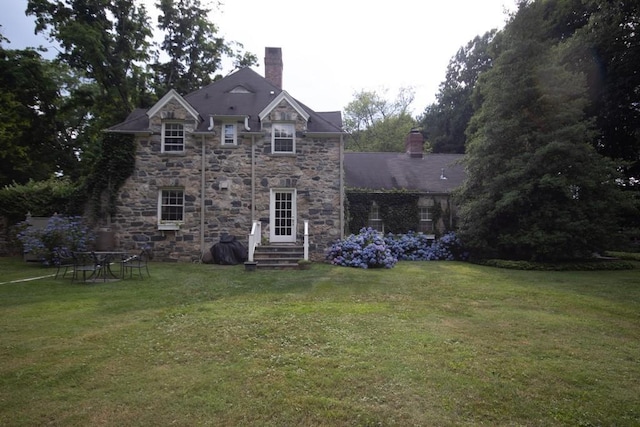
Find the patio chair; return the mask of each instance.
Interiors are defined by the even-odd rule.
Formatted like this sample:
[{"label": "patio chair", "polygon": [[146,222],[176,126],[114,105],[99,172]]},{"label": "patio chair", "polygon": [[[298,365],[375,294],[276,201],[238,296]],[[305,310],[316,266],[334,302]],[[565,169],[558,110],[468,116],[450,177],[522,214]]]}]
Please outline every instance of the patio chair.
[{"label": "patio chair", "polygon": [[70,268],[73,272],[74,264],[74,259],[72,253],[66,248],[62,248],[57,250],[57,268],[55,276],[55,279],[57,279],[59,274],[60,274],[61,270],[65,270],[63,272],[62,278],[66,277],[65,276]]},{"label": "patio chair", "polygon": [[141,278],[143,278],[142,270],[146,270],[147,275],[150,277],[150,273],[149,271],[148,264],[152,257],[151,251],[148,249],[144,249],[138,254],[126,257],[122,261],[122,266],[123,278],[125,277],[128,270],[130,279],[133,277],[133,271],[137,270]]},{"label": "patio chair", "polygon": [[78,279],[80,273],[82,273],[82,279],[84,283],[89,279],[100,276],[103,268],[96,255],[94,252],[72,252],[74,261],[74,273],[71,281]]}]

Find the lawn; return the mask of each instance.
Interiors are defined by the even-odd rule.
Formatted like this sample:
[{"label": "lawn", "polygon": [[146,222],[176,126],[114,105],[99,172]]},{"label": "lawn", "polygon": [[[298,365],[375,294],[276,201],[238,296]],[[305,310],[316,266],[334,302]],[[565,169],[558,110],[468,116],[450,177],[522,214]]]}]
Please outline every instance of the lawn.
[{"label": "lawn", "polygon": [[505,270],[457,262],[401,262],[391,270],[363,270],[317,264],[307,271],[245,272],[241,266],[153,263],[150,278],[88,285],[50,277],[27,282],[5,283],[10,280],[47,275],[53,271],[10,258],[0,258],[0,425],[214,426],[550,426],[640,426],[640,270],[593,272],[550,272]]}]

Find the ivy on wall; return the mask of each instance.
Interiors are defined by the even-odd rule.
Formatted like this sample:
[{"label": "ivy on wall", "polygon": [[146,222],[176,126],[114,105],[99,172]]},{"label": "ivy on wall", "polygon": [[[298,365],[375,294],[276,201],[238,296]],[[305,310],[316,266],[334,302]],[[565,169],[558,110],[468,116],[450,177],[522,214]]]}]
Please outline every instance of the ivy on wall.
[{"label": "ivy on wall", "polygon": [[419,223],[419,213],[418,204],[419,194],[400,190],[381,192],[372,192],[365,190],[348,189],[346,193],[347,205],[347,215],[348,233],[356,233],[362,228],[367,226],[372,203],[375,202],[380,208],[380,214],[385,226],[385,231],[392,233],[404,233],[410,230],[416,230]]},{"label": "ivy on wall", "polygon": [[136,150],[135,139],[134,135],[112,134],[105,134],[102,139],[101,152],[87,183],[89,207],[88,213],[91,219],[107,221],[116,213],[116,202],[119,189],[132,174],[135,167],[135,156]]}]

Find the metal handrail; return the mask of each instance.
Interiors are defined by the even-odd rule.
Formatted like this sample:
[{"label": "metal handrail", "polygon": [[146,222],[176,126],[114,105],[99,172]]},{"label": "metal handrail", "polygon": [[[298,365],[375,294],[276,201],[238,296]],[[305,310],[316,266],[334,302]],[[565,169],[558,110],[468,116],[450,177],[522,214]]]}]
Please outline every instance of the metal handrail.
[{"label": "metal handrail", "polygon": [[309,222],[308,220],[304,220],[304,260],[309,260]]},{"label": "metal handrail", "polygon": [[249,235],[248,256],[248,262],[254,262],[254,256],[255,248],[261,245],[261,234],[262,236],[261,227],[261,222],[256,220],[257,221],[253,221],[252,227],[251,231]]}]

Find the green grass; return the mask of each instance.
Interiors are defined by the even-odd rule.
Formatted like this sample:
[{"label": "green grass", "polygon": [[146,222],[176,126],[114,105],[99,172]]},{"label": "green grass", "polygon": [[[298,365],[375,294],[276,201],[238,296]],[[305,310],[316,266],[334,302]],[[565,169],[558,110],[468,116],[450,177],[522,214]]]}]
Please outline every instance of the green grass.
[{"label": "green grass", "polygon": [[[0,285],[0,426],[58,425],[299,426],[443,426],[486,425],[497,426],[602,425],[633,426],[640,425],[640,270],[593,272],[557,272],[508,270],[455,262],[400,263],[392,270],[360,270],[316,264],[308,271],[245,272],[242,266],[229,267],[192,264],[151,264],[152,278],[87,285],[54,278]],[[52,271],[9,258],[0,258],[0,281],[48,274]]]}]

